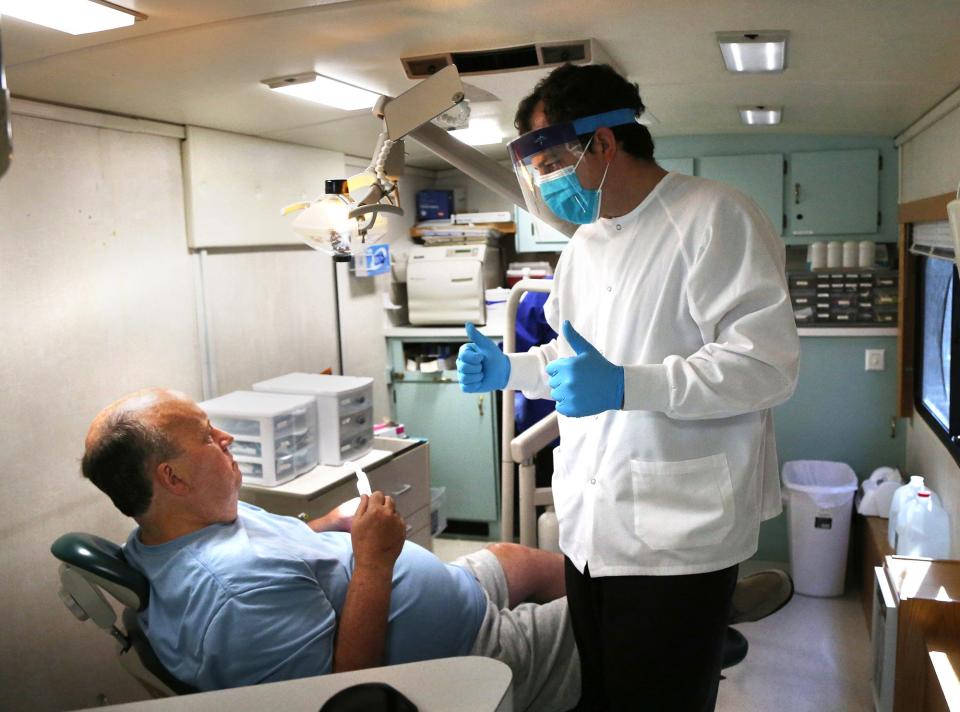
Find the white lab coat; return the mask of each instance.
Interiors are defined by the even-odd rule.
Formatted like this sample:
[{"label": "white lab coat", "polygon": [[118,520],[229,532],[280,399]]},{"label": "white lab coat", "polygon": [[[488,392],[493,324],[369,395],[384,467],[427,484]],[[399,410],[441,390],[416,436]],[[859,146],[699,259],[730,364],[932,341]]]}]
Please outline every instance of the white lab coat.
[{"label": "white lab coat", "polygon": [[[756,550],[760,522],[781,512],[778,468],[771,408],[787,399],[796,387],[799,342],[784,273],[784,245],[753,200],[718,182],[671,173],[630,214],[581,227],[560,256],[552,292],[544,307],[548,323],[558,332],[566,319],[612,363],[625,366],[624,409],[582,418],[559,417],[561,440],[554,459],[553,494],[560,527],[560,547],[581,573],[588,562],[591,575],[680,575],[718,570],[748,559]],[[563,339],[512,356],[509,386],[535,398],[550,397],[544,366],[553,359],[574,355]]]}]

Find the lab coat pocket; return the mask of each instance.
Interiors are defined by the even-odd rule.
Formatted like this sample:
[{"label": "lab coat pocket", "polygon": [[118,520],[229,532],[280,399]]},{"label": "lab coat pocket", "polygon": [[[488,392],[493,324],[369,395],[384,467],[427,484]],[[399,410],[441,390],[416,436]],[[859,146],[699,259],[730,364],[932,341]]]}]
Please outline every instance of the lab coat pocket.
[{"label": "lab coat pocket", "polygon": [[681,550],[720,544],[733,527],[735,513],[731,477],[726,455],[720,454],[691,460],[663,462],[630,461],[634,499],[634,526],[637,534],[646,546],[654,550]]}]

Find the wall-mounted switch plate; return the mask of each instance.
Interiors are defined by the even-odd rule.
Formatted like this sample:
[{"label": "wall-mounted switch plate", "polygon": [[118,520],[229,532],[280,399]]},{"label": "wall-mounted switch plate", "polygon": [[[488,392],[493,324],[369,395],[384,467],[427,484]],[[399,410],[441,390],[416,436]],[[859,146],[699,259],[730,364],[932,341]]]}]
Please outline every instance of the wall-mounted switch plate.
[{"label": "wall-mounted switch plate", "polygon": [[881,371],[885,370],[885,349],[865,349],[865,371]]}]

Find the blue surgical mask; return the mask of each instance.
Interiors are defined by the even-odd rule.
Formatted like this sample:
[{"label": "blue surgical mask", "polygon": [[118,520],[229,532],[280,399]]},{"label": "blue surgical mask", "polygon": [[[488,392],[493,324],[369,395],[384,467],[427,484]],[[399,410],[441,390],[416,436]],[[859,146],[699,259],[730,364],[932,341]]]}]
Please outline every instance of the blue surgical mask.
[{"label": "blue surgical mask", "polygon": [[593,223],[598,219],[601,201],[601,193],[609,165],[605,169],[600,185],[596,190],[587,189],[582,186],[576,173],[577,166],[589,149],[589,141],[577,163],[550,174],[539,181],[539,188],[543,200],[556,216],[571,223],[582,225]]}]

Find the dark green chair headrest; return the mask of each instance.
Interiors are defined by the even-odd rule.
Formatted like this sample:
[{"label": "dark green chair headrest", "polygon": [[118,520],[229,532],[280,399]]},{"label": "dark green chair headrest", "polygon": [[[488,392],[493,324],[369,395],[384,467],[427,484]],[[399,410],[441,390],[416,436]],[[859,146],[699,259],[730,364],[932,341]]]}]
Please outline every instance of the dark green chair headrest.
[{"label": "dark green chair headrest", "polygon": [[116,544],[101,537],[85,533],[70,532],[61,536],[51,545],[51,553],[58,559],[78,569],[89,572],[107,581],[132,591],[140,601],[140,610],[146,609],[149,597],[149,582],[143,574],[131,566],[123,556],[122,548]]}]

